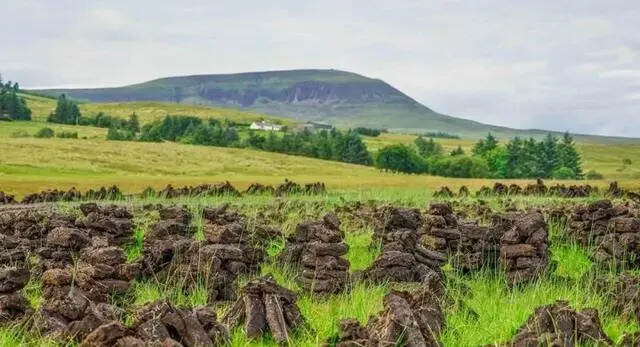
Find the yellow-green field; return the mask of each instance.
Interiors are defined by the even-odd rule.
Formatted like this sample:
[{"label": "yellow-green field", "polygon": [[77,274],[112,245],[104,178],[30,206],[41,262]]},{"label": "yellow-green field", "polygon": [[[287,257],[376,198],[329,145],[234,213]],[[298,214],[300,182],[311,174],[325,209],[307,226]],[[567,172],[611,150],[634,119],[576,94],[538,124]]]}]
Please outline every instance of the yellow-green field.
[{"label": "yellow-green field", "polygon": [[[125,102],[123,103],[83,103],[79,105],[81,113],[86,116],[91,116],[101,112],[113,116],[125,118],[135,112],[139,117],[141,123],[145,123],[164,118],[167,115],[189,115],[204,118],[226,119],[240,123],[250,123],[257,120],[262,119],[271,121],[286,125],[291,125],[296,123],[289,119],[272,116],[254,112],[238,110],[231,108],[223,108],[160,102]],[[56,107],[56,100],[32,95],[23,95],[32,111],[32,119],[36,121],[45,121],[47,117]]]},{"label": "yellow-green field", "polygon": [[[83,190],[106,184],[118,184],[127,192],[137,192],[148,186],[160,187],[169,183],[181,185],[228,180],[240,187],[256,182],[275,184],[286,178],[304,182],[323,181],[335,189],[398,189],[402,188],[433,190],[443,185],[457,187],[463,184],[475,188],[492,183],[489,179],[457,179],[420,175],[411,175],[384,173],[369,167],[245,149],[220,148],[170,143],[117,142],[104,140],[105,130],[91,127],[51,126],[55,130],[61,129],[78,131],[79,135],[88,139],[61,139],[15,138],[10,135],[22,130],[31,135],[47,124],[34,122],[0,123],[0,189],[19,196],[47,188],[69,188],[73,186]],[[633,176],[636,171],[615,172],[616,160],[608,159],[606,146],[587,147],[585,166],[605,173],[607,179],[618,179],[626,187],[640,187],[640,182]],[[632,160],[640,160],[639,147],[633,147],[633,151],[627,148],[616,148],[617,152],[624,150]],[[604,186],[606,181],[592,182]]]},{"label": "yellow-green field", "polygon": [[[42,189],[75,187],[82,190],[109,184],[117,184],[127,192],[137,192],[148,186],[161,187],[167,184],[182,185],[228,180],[242,188],[253,182],[276,184],[287,178],[303,182],[323,181],[332,189],[366,190],[385,189],[421,189],[427,192],[446,184],[454,188],[465,185],[476,189],[483,185],[490,185],[494,181],[481,179],[458,179],[428,176],[384,173],[370,167],[243,149],[219,148],[168,143],[117,142],[105,140],[106,129],[91,127],[47,124],[44,120],[55,104],[54,100],[27,95],[28,102],[34,113],[34,122],[0,122],[0,190],[19,196]],[[594,169],[604,175],[605,180],[588,183],[603,186],[616,179],[626,188],[640,188],[640,145],[626,144],[611,145],[597,144],[578,144],[583,157],[585,170]],[[139,103],[95,104],[81,104],[81,110],[86,113],[102,111],[108,114],[124,117],[134,112],[141,116],[142,123],[160,118],[167,114],[192,114],[231,119],[242,123],[263,115],[234,110],[160,103]],[[368,148],[374,152],[383,146],[394,143],[412,143],[416,136],[388,133],[375,138],[365,138]],[[45,125],[56,131],[77,131],[80,139],[37,139],[32,136]],[[448,151],[460,145],[468,153],[474,141],[462,139],[437,139]],[[622,158],[629,158],[633,164],[623,168]]]}]

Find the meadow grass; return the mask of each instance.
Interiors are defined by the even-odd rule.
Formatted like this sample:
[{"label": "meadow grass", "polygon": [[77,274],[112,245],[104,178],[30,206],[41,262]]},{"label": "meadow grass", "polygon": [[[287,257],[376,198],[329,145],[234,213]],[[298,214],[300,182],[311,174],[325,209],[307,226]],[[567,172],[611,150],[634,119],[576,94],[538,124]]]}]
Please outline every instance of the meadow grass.
[{"label": "meadow grass", "polygon": [[[458,179],[429,176],[386,173],[370,167],[246,149],[222,148],[180,144],[171,142],[151,143],[105,141],[106,129],[84,126],[57,125],[44,122],[44,116],[53,105],[54,100],[32,96],[27,96],[34,109],[34,122],[0,122],[0,189],[20,197],[32,192],[46,189],[75,187],[84,190],[103,185],[117,184],[128,193],[138,192],[149,186],[159,189],[167,184],[185,185],[228,180],[242,188],[254,182],[277,184],[285,178],[306,182],[323,181],[331,188],[358,190],[394,188],[435,190],[444,184],[456,189],[463,185],[476,189],[484,185],[492,185],[495,180],[483,179]],[[579,182],[603,186],[612,180],[619,180],[624,188],[640,188],[640,144],[613,144],[579,143],[578,148],[583,156],[585,170],[594,169],[604,175],[606,180]],[[365,137],[366,145],[374,152],[383,146],[395,143],[412,143],[416,136],[403,134],[384,133],[378,137]],[[37,139],[32,136],[45,125],[56,131],[77,131],[80,139]],[[145,111],[146,103],[133,103],[124,105],[82,104],[81,108],[121,107],[123,115],[135,111],[139,114],[162,114],[158,111]],[[474,141],[466,139],[437,139],[448,151],[460,145],[469,153]],[[531,180],[500,180],[506,182],[523,184]],[[622,158],[631,159],[632,165],[622,165]],[[185,112],[192,106],[169,104],[173,107],[186,107]],[[156,118],[150,117],[140,119],[143,123]],[[227,112],[242,112],[221,108]],[[215,113],[219,111],[212,109],[204,108]],[[576,182],[562,181],[568,185]]]},{"label": "meadow grass", "polygon": [[[107,115],[113,116],[124,119],[129,117],[133,113],[137,114],[141,123],[146,123],[162,119],[167,115],[186,115],[199,117],[203,119],[211,118],[221,120],[228,120],[238,123],[247,124],[261,119],[286,125],[293,125],[296,123],[290,119],[260,113],[252,111],[248,111],[231,108],[182,104],[165,102],[143,101],[137,102],[97,103],[79,103],[80,112],[85,116],[95,116],[97,113],[102,112]],[[26,99],[28,107],[32,109],[32,119],[36,121],[44,122],[50,113],[54,111],[57,103],[56,99],[48,98],[25,94],[21,95]]]}]

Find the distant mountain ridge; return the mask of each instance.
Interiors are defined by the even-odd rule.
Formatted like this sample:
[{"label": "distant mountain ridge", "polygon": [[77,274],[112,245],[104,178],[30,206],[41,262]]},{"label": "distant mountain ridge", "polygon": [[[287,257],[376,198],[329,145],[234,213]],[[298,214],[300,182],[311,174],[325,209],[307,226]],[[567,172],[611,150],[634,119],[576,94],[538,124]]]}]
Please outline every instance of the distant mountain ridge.
[{"label": "distant mountain ridge", "polygon": [[54,96],[64,93],[73,99],[96,102],[158,101],[240,108],[253,110],[303,121],[309,120],[329,123],[337,126],[350,127],[360,126],[401,130],[419,133],[429,131],[441,131],[476,138],[491,132],[501,137],[516,136],[539,136],[547,131],[513,129],[440,114],[423,105],[382,80],[370,78],[355,73],[337,70],[288,70],[275,71],[169,77],[121,87],[86,89],[40,89],[38,93]]}]

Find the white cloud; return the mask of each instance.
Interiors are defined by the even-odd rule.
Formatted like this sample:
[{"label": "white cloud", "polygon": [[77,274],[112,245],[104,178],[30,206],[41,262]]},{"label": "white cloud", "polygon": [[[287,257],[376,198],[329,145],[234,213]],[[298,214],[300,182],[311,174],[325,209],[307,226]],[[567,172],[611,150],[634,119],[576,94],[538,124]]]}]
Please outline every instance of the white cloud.
[{"label": "white cloud", "polygon": [[[146,0],[82,1],[61,0],[56,2],[12,1],[4,6],[4,26],[22,28],[3,40],[0,52],[0,71],[8,78],[21,81],[24,86],[62,85],[89,86],[113,86],[173,75],[301,68],[337,68],[383,79],[428,106],[443,113],[504,125],[527,128],[533,127],[586,132],[640,136],[640,108],[636,98],[640,84],[640,38],[636,34],[640,3],[621,0],[602,2],[596,0],[519,2],[503,0],[408,2],[369,1],[277,2],[205,2],[169,3]],[[628,126],[618,127],[603,124],[615,122],[617,116]]]}]

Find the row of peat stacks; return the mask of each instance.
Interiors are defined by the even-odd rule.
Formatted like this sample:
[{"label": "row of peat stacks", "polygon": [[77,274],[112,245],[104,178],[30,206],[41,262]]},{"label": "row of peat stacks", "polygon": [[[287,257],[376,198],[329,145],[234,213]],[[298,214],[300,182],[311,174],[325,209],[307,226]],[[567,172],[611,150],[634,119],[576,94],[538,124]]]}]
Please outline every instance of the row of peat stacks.
[{"label": "row of peat stacks", "polygon": [[640,260],[640,210],[628,203],[614,205],[608,200],[599,200],[584,206],[579,206],[574,209],[568,221],[568,236],[584,246],[594,248],[594,259],[601,263],[615,264],[621,266],[631,266],[638,265]]}]

